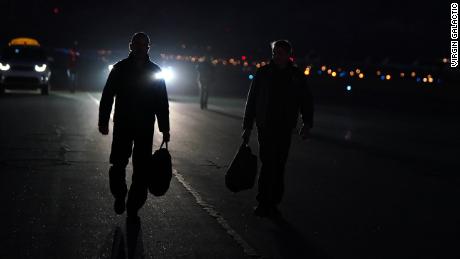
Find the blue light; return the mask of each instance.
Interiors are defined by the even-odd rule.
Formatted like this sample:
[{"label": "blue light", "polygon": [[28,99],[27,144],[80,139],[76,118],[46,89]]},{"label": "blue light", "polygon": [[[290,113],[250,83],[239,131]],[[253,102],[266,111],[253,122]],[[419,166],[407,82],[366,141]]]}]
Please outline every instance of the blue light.
[{"label": "blue light", "polygon": [[417,83],[421,82],[421,78],[419,77],[417,77],[416,80]]},{"label": "blue light", "polygon": [[347,72],[342,71],[339,75],[339,77],[345,77],[346,73]]},{"label": "blue light", "polygon": [[251,79],[252,81],[254,77],[251,73],[249,76],[250,81]]},{"label": "blue light", "polygon": [[318,75],[321,75],[323,73],[321,72],[323,71],[319,70],[317,71]]},{"label": "blue light", "polygon": [[351,85],[347,85],[346,88],[347,91],[351,91],[352,90],[352,86]]},{"label": "blue light", "polygon": [[15,49],[15,53],[18,54],[19,53],[19,49]]},{"label": "blue light", "polygon": [[381,75],[380,78],[381,80],[385,80],[385,76],[383,75]]}]

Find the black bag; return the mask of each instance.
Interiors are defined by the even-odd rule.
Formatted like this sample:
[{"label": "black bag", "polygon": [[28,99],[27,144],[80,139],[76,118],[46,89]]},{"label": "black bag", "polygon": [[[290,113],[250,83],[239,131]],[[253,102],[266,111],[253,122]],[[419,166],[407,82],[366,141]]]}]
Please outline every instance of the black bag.
[{"label": "black bag", "polygon": [[242,144],[239,149],[232,162],[225,176],[225,183],[227,188],[232,192],[236,192],[253,188],[256,179],[257,173],[257,156],[251,153],[251,148],[246,144]]},{"label": "black bag", "polygon": [[166,142],[166,148],[162,148],[165,142],[163,142],[158,150],[155,151],[151,158],[151,169],[148,175],[148,188],[150,193],[156,196],[161,196],[165,194],[169,188],[172,175],[172,165],[171,158],[170,154],[168,150],[168,145]]}]

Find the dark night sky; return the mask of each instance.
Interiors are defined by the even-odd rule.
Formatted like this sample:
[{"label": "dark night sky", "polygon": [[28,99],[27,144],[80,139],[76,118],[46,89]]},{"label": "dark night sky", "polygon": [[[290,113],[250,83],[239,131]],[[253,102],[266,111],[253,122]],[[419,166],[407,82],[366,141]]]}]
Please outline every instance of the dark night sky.
[{"label": "dark night sky", "polygon": [[[281,38],[286,38],[292,41],[297,55],[301,56],[313,50],[330,59],[360,60],[368,56],[379,58],[389,57],[398,60],[412,60],[419,57],[436,58],[447,55],[449,48],[449,3],[438,1],[424,2],[370,1],[365,2],[335,1],[202,1],[198,2],[169,0],[164,2],[140,0],[124,1],[109,0],[87,1],[30,0],[26,1],[0,0],[0,15],[7,26],[0,27],[0,41],[3,45],[12,37],[24,35],[35,36],[48,46],[63,47],[70,45],[73,40],[78,40],[83,48],[126,48],[129,38],[133,32],[143,30],[150,34],[155,47],[161,51],[174,51],[183,43],[187,44],[189,52],[203,52],[203,47],[209,45],[213,47],[213,54],[229,56],[242,54],[260,56],[268,55],[268,41]],[[59,14],[52,13],[54,6],[59,8]]]}]

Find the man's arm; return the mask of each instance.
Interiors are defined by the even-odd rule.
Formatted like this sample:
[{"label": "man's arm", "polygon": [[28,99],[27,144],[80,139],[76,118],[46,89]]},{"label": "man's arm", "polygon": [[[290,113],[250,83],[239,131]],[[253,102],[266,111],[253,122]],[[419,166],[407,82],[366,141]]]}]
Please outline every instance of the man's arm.
[{"label": "man's arm", "polygon": [[158,121],[158,127],[159,129],[163,134],[164,141],[167,142],[169,141],[169,133],[170,129],[169,118],[169,105],[168,96],[166,88],[165,81],[163,80],[158,80],[158,97],[159,95],[158,102],[158,109],[156,114]]},{"label": "man's arm", "polygon": [[116,95],[117,81],[118,68],[113,68],[109,75],[106,83],[103,90],[99,106],[99,118],[98,122],[99,130],[104,135],[108,134],[108,128],[110,116],[115,95]]}]

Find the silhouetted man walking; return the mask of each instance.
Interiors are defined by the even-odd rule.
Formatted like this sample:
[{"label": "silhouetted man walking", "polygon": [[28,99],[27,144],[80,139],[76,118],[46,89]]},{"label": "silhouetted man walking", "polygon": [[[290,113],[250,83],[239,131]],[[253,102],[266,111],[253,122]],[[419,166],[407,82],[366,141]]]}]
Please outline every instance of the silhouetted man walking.
[{"label": "silhouetted man walking", "polygon": [[272,217],[279,216],[277,205],[281,202],[284,190],[284,170],[290,146],[292,131],[296,127],[299,111],[302,115],[303,125],[299,133],[305,140],[309,135],[309,131],[313,124],[313,103],[312,96],[304,75],[300,69],[296,67],[290,59],[292,48],[289,42],[285,40],[281,40],[272,43],[272,60],[268,65],[260,68],[257,72],[252,82],[247,99],[243,125],[243,142],[248,144],[253,125],[255,120],[258,132],[259,154],[262,165],[258,182],[257,206],[254,211],[255,215],[263,217]]},{"label": "silhouetted man walking", "polygon": [[159,129],[163,135],[163,141],[168,142],[170,138],[169,131],[169,106],[165,83],[159,74],[161,70],[157,65],[150,61],[148,53],[150,46],[149,37],[144,33],[135,33],[131,40],[129,57],[115,64],[109,75],[101,97],[99,113],[99,131],[106,136],[109,132],[109,120],[114,98],[116,99],[114,116],[113,139],[110,157],[111,167],[109,171],[109,177],[110,189],[115,199],[114,209],[117,214],[122,214],[125,210],[125,199],[127,192],[125,169],[132,154],[133,169],[132,182],[130,187],[126,204],[128,219],[138,220],[137,212],[143,205],[147,198],[148,190],[146,178],[148,172],[149,161],[152,154],[152,150],[155,116],[158,120]]},{"label": "silhouetted man walking", "polygon": [[213,66],[210,62],[209,60],[197,65],[197,82],[200,92],[200,108],[203,109],[207,109],[208,104],[209,92],[211,87],[214,82],[215,77],[214,72],[215,74],[215,70]]}]

